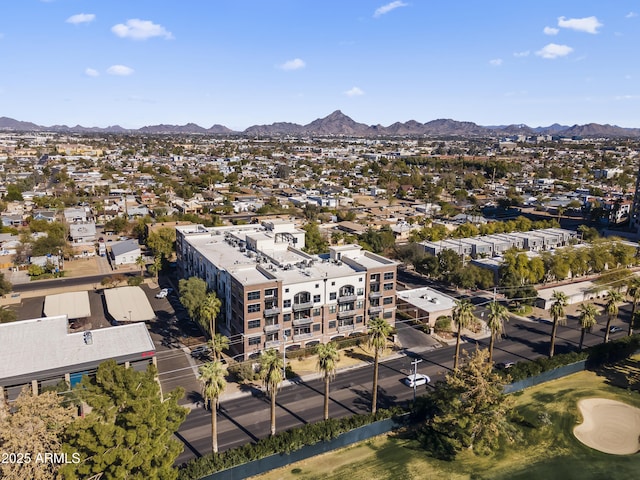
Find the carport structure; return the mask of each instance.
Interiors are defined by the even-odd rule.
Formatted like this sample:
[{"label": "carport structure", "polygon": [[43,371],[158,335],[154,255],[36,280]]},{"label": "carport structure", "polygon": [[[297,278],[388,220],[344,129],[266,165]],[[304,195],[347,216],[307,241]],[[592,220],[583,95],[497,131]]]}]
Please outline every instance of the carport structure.
[{"label": "carport structure", "polygon": [[68,292],[59,294],[47,295],[45,298],[43,311],[44,317],[56,317],[65,314],[70,321],[90,317],[91,315],[89,296],[87,291],[78,291],[76,292]]},{"label": "carport structure", "polygon": [[112,318],[118,322],[144,322],[156,319],[155,313],[147,297],[142,288],[135,286],[126,286],[103,290],[104,294],[108,313]]}]

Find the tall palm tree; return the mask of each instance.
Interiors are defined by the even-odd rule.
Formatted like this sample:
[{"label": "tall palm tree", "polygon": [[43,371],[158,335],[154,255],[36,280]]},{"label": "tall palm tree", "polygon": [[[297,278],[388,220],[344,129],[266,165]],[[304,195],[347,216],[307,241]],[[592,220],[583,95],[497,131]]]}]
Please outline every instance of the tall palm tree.
[{"label": "tall palm tree", "polygon": [[589,331],[590,332],[592,327],[597,324],[597,315],[599,312],[597,307],[592,303],[585,303],[579,306],[579,321],[581,328],[581,334],[579,346],[579,350],[582,350],[585,333]]},{"label": "tall palm tree", "polygon": [[453,369],[457,371],[459,360],[459,354],[462,330],[469,327],[474,322],[476,318],[473,313],[473,304],[466,300],[456,301],[456,303],[453,314],[453,320],[457,327],[457,335]]},{"label": "tall palm tree", "polygon": [[277,391],[283,379],[283,360],[278,351],[274,348],[263,351],[260,357],[260,373],[263,383],[271,401],[271,409],[270,416],[271,430],[270,430],[272,437],[276,432],[276,417],[275,413],[276,407],[276,397]]},{"label": "tall palm tree", "polygon": [[629,323],[628,332],[629,336],[633,334],[633,329],[636,311],[638,302],[640,299],[640,277],[635,276],[628,282],[626,294],[631,297],[632,301],[632,309]]},{"label": "tall palm tree", "polygon": [[146,264],[146,262],[143,256],[141,255],[137,257],[135,261],[135,264],[140,268],[141,276],[142,278],[144,275],[144,268]]},{"label": "tall palm tree", "polygon": [[217,361],[213,361],[199,366],[200,379],[202,386],[202,394],[205,402],[210,402],[211,410],[211,419],[212,449],[213,453],[218,453],[217,426],[217,411],[219,399],[226,387],[226,382],[224,376],[224,370],[221,363]]},{"label": "tall palm tree", "polygon": [[372,394],[372,414],[375,414],[377,410],[378,372],[379,368],[379,354],[385,349],[387,338],[391,331],[391,327],[387,321],[377,317],[369,321],[369,339],[368,341],[369,347],[374,349],[374,368]]},{"label": "tall palm tree", "polygon": [[229,338],[217,332],[209,342],[208,342],[212,352],[215,361],[220,361],[222,352],[229,348],[230,343]]},{"label": "tall palm tree", "polygon": [[566,324],[565,308],[568,304],[568,296],[563,292],[554,290],[552,296],[554,302],[549,309],[553,322],[550,345],[549,358],[553,357],[555,349],[555,343],[558,325],[561,324]]},{"label": "tall palm tree", "polygon": [[336,346],[334,342],[330,342],[325,344],[319,344],[317,348],[317,368],[323,375],[325,387],[324,402],[324,420],[328,420],[329,416],[329,385],[330,381],[335,375],[339,358],[339,354]]},{"label": "tall palm tree", "polygon": [[200,307],[199,313],[200,319],[204,321],[206,326],[208,323],[210,337],[213,339],[215,336],[215,320],[219,313],[221,306],[221,300],[217,296],[215,292],[212,291],[207,293],[205,299]]},{"label": "tall palm tree", "polygon": [[609,340],[610,328],[612,321],[616,319],[618,315],[619,311],[618,304],[623,301],[623,295],[616,290],[611,289],[607,293],[605,308],[605,312],[607,313],[607,323],[605,329],[605,334],[604,343],[607,343]]},{"label": "tall palm tree", "polygon": [[489,349],[489,363],[491,363],[492,359],[495,340],[501,335],[504,329],[504,321],[509,321],[509,311],[505,306],[496,301],[493,301],[488,304],[488,320],[487,325],[491,333]]}]

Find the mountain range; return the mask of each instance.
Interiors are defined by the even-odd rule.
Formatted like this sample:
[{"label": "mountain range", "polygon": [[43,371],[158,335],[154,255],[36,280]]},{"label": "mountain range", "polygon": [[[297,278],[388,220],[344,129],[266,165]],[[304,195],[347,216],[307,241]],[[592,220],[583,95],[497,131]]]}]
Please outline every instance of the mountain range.
[{"label": "mountain range", "polygon": [[0,131],[44,131],[68,133],[190,134],[221,135],[272,136],[301,135],[342,136],[429,136],[452,137],[520,135],[557,135],[567,137],[640,137],[640,128],[625,128],[612,125],[591,123],[583,125],[566,126],[555,124],[545,127],[532,127],[522,124],[490,126],[481,126],[471,122],[465,122],[448,119],[440,119],[423,123],[413,120],[405,122],[397,122],[387,126],[358,123],[337,109],[326,117],[317,119],[306,125],[284,122],[280,122],[267,125],[254,125],[242,131],[235,131],[218,124],[205,128],[193,123],[182,125],[171,125],[163,124],[146,126],[138,129],[126,129],[118,125],[110,126],[105,128],[76,126],[56,125],[47,127],[6,117],[0,117]]}]

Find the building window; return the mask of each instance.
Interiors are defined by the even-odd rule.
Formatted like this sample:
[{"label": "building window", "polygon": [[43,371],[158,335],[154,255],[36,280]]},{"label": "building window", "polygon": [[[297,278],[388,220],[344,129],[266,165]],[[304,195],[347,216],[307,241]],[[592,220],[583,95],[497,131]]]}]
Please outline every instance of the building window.
[{"label": "building window", "polygon": [[336,292],[331,292],[329,298],[331,300],[336,300],[337,296]]},{"label": "building window", "polygon": [[286,338],[291,338],[291,329],[287,329],[285,330],[284,331],[284,336],[288,337]]},{"label": "building window", "polygon": [[277,291],[276,289],[268,289],[266,290],[265,291],[265,297],[268,297],[275,296]]},{"label": "building window", "polygon": [[247,306],[247,312],[249,313],[253,313],[260,312],[261,308],[261,306],[258,302],[257,304],[251,304]]},{"label": "building window", "polygon": [[379,282],[380,280],[380,274],[372,274],[370,277],[370,281],[373,282]]},{"label": "building window", "polygon": [[336,312],[336,305],[330,305],[329,308],[329,313],[331,314],[335,314]]},{"label": "building window", "polygon": [[321,309],[319,308],[314,308],[313,311],[313,316],[320,316],[321,313]]},{"label": "building window", "polygon": [[363,323],[363,316],[356,316],[356,323]]},{"label": "building window", "polygon": [[260,291],[251,291],[253,292],[248,292],[247,296],[247,300],[259,300],[261,295],[260,296]]},{"label": "building window", "polygon": [[358,288],[356,292],[357,295],[359,296],[364,294],[364,289],[362,288]]},{"label": "building window", "polygon": [[394,286],[394,284],[392,283],[385,283],[384,286],[384,290],[388,291],[393,290]]},{"label": "building window", "polygon": [[336,322],[334,319],[333,321],[329,321],[328,324],[328,328],[331,329],[335,329],[336,327]]},{"label": "building window", "polygon": [[393,280],[394,278],[394,272],[385,272],[384,275],[384,280]]},{"label": "building window", "polygon": [[248,338],[248,344],[251,346],[259,345],[261,342],[261,337],[259,336],[255,336],[257,337],[252,337]]},{"label": "building window", "polygon": [[260,327],[261,320],[257,319],[259,320],[249,320],[247,323],[248,329],[260,328],[258,327]]},{"label": "building window", "polygon": [[288,300],[284,300],[283,304],[283,308],[290,308],[291,306],[291,301],[290,299]]},{"label": "building window", "polygon": [[385,297],[383,300],[383,304],[385,305],[389,305],[393,303],[393,297]]},{"label": "building window", "polygon": [[283,321],[290,321],[291,319],[291,314],[284,314],[283,317]]},{"label": "building window", "polygon": [[335,281],[332,281],[331,284],[331,286],[335,286]]},{"label": "building window", "polygon": [[321,300],[321,295],[314,295],[313,298],[313,302],[315,303],[319,303]]},{"label": "building window", "polygon": [[319,332],[321,328],[321,325],[318,323],[314,324],[313,325],[313,331],[315,332]]},{"label": "building window", "polygon": [[360,282],[364,281],[363,280],[363,278],[361,277],[357,280]]},{"label": "building window", "polygon": [[389,319],[393,317],[393,312],[384,312],[383,317],[385,319]]},{"label": "building window", "polygon": [[285,288],[285,293],[289,293],[289,288]]},{"label": "building window", "polygon": [[358,309],[362,309],[363,307],[363,301],[361,300],[357,300],[359,301],[355,302],[355,308]]},{"label": "building window", "polygon": [[316,289],[319,288],[320,285],[319,284],[315,284],[315,287]]}]

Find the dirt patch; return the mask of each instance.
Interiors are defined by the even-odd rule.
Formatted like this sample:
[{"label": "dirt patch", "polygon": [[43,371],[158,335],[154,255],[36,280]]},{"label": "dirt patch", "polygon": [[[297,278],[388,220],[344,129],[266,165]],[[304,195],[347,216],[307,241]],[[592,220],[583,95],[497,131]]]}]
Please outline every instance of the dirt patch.
[{"label": "dirt patch", "polygon": [[578,406],[583,417],[583,423],[574,428],[574,434],[581,442],[590,447],[605,453],[621,455],[627,455],[637,453],[640,449],[640,409],[628,405],[618,401],[601,398],[590,398],[578,401]]}]

